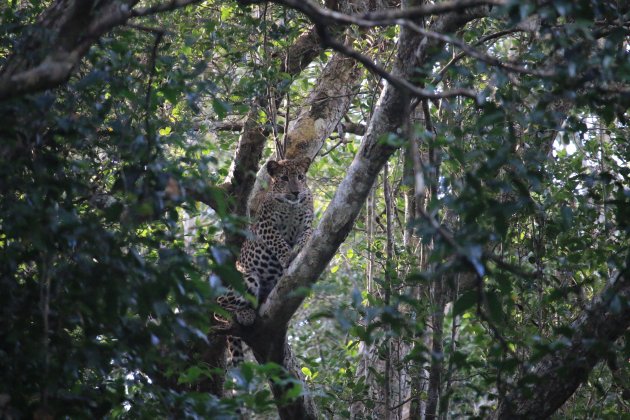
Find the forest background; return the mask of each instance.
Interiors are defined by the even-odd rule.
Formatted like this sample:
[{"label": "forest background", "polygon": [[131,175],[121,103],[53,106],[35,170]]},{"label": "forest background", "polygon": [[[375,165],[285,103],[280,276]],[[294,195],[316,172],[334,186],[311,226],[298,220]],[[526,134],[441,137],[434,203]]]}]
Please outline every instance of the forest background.
[{"label": "forest background", "polygon": [[[325,1],[73,0],[7,0],[0,7],[0,418],[229,418],[235,416],[297,418],[627,418],[630,414],[630,238],[630,126],[630,4],[624,1],[584,0]],[[264,161],[279,154],[289,158],[310,157],[309,182],[315,196],[315,233],[259,311],[255,326],[216,331],[214,313],[229,316],[214,303],[227,285],[244,290],[233,262],[247,233],[248,197],[265,186]],[[226,372],[225,334],[241,336],[252,350],[250,361]]]}]

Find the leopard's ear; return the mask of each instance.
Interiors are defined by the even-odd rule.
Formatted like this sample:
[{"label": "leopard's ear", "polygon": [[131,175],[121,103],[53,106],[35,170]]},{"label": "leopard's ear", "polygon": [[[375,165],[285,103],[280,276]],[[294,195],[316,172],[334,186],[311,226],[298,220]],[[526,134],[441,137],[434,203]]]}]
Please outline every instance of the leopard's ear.
[{"label": "leopard's ear", "polygon": [[277,161],[271,160],[267,162],[266,167],[268,174],[273,177],[277,174],[280,169],[281,166]]},{"label": "leopard's ear", "polygon": [[310,158],[308,157],[304,157],[297,160],[299,166],[303,169],[305,173],[307,172],[309,167],[312,162]]}]

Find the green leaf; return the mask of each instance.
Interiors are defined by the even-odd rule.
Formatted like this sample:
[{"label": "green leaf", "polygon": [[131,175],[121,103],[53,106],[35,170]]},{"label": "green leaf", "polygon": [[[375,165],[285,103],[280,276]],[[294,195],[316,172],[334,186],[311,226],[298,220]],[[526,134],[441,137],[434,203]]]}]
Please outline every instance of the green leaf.
[{"label": "green leaf", "polygon": [[227,20],[232,16],[234,11],[234,7],[233,6],[223,5],[221,7],[221,20]]},{"label": "green leaf", "polygon": [[285,398],[289,400],[293,400],[301,395],[302,391],[302,385],[299,383],[293,383],[293,384],[286,392],[284,396]]},{"label": "green leaf", "polygon": [[466,292],[457,300],[453,306],[453,316],[459,316],[474,305],[476,304],[477,300],[477,291],[471,290]]},{"label": "green leaf", "polygon": [[212,98],[212,107],[214,111],[217,115],[219,119],[223,119],[226,117],[229,110],[229,106],[224,102],[216,98]]},{"label": "green leaf", "polygon": [[185,384],[197,382],[200,378],[205,377],[210,377],[211,373],[209,369],[205,367],[198,365],[194,365],[187,369],[186,371],[182,372],[178,378],[178,384]]},{"label": "green leaf", "polygon": [[310,369],[307,367],[302,367],[301,370],[304,375],[308,378],[310,378],[312,377],[312,373]]}]

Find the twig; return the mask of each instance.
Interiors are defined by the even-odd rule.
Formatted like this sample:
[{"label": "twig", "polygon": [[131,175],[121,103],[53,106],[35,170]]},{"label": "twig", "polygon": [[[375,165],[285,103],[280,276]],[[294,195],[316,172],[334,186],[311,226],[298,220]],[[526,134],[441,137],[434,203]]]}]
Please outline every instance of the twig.
[{"label": "twig", "polygon": [[290,89],[287,89],[286,96],[286,107],[284,127],[283,135],[282,150],[282,158],[284,159],[287,150],[288,144],[288,132],[289,134],[288,128],[290,116]]},{"label": "twig", "polygon": [[271,119],[272,135],[276,149],[277,159],[284,159],[284,151],[283,146],[279,139],[278,131],[276,102],[275,100],[276,96],[272,87],[268,87],[268,98],[269,110],[271,115]]},{"label": "twig", "polygon": [[329,154],[343,143],[345,143],[345,137],[344,139],[343,137],[339,139],[339,141],[325,152],[319,155],[321,157],[323,157]]},{"label": "twig", "polygon": [[[278,133],[278,125],[277,121],[279,101],[282,95],[277,93],[272,85],[271,85],[267,79],[267,102],[271,119],[272,135],[276,150],[277,159],[284,159],[285,152],[283,145],[280,141]],[[270,56],[268,49],[267,24],[268,24],[267,16],[269,3],[265,2],[262,12],[263,27],[264,27],[263,37],[264,65],[269,66],[268,60]]]}]

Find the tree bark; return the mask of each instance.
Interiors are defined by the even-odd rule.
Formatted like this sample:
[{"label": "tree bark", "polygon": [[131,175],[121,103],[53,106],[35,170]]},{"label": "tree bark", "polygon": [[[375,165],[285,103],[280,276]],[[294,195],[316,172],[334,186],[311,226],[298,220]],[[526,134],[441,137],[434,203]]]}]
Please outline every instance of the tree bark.
[{"label": "tree bark", "polygon": [[[206,346],[202,344],[193,349],[194,357],[204,361],[210,369],[215,369],[225,371],[226,367],[226,358],[224,357],[226,346],[226,337],[214,335],[208,338],[209,342]],[[208,378],[196,384],[195,390],[199,392],[206,392],[217,396],[222,397],[224,393],[224,385],[225,379],[223,375],[213,375]]]},{"label": "tree bark", "polygon": [[338,126],[342,118],[346,114],[358,88],[357,81],[361,79],[362,70],[353,60],[338,53],[328,63],[318,81],[317,85],[309,97],[307,103],[301,108],[299,113],[289,126],[286,158],[290,159],[307,156],[313,159],[321,148],[325,140]]},{"label": "tree bark", "polygon": [[[286,339],[286,328],[283,334],[277,331],[270,331],[262,329],[254,329],[243,335],[246,340],[257,343],[266,342],[267,346],[252,345],[254,356],[259,363],[273,362],[283,367],[286,371],[286,376],[281,377],[279,382],[269,381],[278,409],[278,413],[281,419],[315,419],[319,418],[317,409],[313,399],[305,385],[304,378],[299,366]],[[302,393],[293,401],[285,401],[287,391],[295,379],[302,383]]]}]

